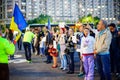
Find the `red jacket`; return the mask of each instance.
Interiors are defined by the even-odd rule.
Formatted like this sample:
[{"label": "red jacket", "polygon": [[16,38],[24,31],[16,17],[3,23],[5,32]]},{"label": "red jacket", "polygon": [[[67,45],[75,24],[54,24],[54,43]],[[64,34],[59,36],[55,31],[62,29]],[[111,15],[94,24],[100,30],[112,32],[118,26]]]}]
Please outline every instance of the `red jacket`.
[{"label": "red jacket", "polygon": [[58,57],[58,54],[57,49],[56,49],[52,47],[53,48],[49,48],[48,51],[49,52],[51,56]]}]

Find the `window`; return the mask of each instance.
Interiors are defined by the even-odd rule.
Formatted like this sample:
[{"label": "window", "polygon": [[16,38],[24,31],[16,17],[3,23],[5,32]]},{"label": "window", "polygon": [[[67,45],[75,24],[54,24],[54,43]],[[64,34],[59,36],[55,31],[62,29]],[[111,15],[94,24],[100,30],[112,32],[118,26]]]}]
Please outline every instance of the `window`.
[{"label": "window", "polygon": [[2,14],[0,14],[0,19],[2,19]]},{"label": "window", "polygon": [[26,2],[26,0],[22,0],[22,2]]},{"label": "window", "polygon": [[26,7],[25,6],[21,6],[21,9],[26,9]]},{"label": "window", "polygon": [[0,5],[2,5],[2,0],[0,0]]},{"label": "window", "polygon": [[12,12],[8,12],[7,15],[8,18],[11,18],[12,16]]},{"label": "window", "polygon": [[2,7],[0,7],[0,12],[2,12]]}]

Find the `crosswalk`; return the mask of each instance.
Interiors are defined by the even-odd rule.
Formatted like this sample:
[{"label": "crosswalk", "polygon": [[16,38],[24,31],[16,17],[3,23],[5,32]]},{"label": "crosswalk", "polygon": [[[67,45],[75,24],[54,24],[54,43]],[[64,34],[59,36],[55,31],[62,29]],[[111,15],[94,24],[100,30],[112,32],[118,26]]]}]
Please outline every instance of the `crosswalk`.
[{"label": "crosswalk", "polygon": [[26,59],[24,59],[22,55],[14,55],[14,59],[13,60],[9,60],[9,63],[22,63],[27,62]]}]

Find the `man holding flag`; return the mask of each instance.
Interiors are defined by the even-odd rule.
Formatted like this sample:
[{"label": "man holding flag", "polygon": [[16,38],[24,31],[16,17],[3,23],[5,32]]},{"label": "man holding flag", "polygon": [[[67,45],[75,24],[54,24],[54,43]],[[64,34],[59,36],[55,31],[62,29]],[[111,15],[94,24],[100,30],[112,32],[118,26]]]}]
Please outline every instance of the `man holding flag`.
[{"label": "man holding flag", "polygon": [[[26,29],[27,25],[27,24],[19,8],[17,4],[15,4],[15,6],[12,19],[11,22],[10,29],[14,31],[18,31],[18,34],[15,39],[14,42],[15,44],[17,42],[21,35],[21,31]],[[30,62],[31,62],[31,51],[30,47],[31,41],[34,36],[35,35],[31,32],[29,31],[31,30],[27,29],[24,36],[23,40],[23,44],[25,51],[26,60]]]},{"label": "man holding flag", "polygon": [[14,31],[18,31],[18,34],[15,39],[14,42],[15,44],[17,42],[21,35],[21,32],[23,29],[24,31],[27,26],[27,24],[24,18],[22,13],[19,8],[17,4],[15,4],[14,10],[11,22],[10,27],[10,29]]}]

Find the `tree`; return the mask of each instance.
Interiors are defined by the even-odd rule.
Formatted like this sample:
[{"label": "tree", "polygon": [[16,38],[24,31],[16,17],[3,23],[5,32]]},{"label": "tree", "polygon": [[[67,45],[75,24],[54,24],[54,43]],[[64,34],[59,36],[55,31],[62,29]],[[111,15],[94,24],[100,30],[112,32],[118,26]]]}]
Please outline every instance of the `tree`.
[{"label": "tree", "polygon": [[40,16],[32,20],[28,20],[28,24],[38,23],[39,24],[44,24],[48,22],[48,17],[52,23],[52,18],[51,17],[47,15],[41,14]]},{"label": "tree", "polygon": [[94,25],[97,25],[100,20],[100,18],[98,18],[97,16],[93,18],[94,20]]},{"label": "tree", "polygon": [[79,17],[79,21],[83,23],[83,24],[92,23],[96,26],[100,19],[100,18],[96,16],[94,17],[90,14],[86,15],[88,16],[84,16],[80,18]]}]

